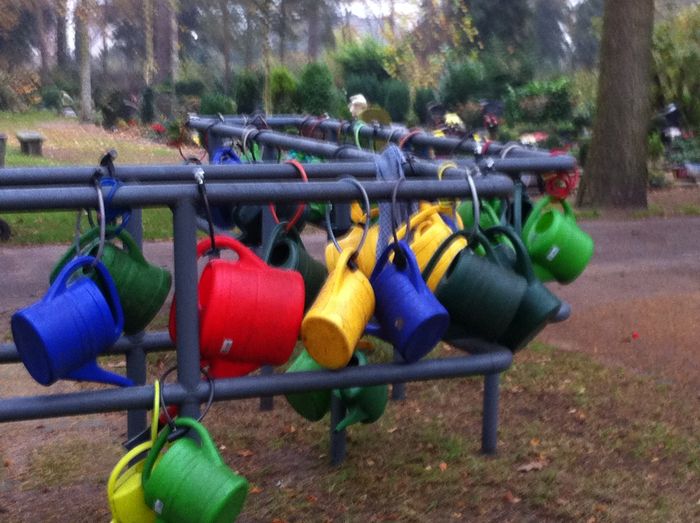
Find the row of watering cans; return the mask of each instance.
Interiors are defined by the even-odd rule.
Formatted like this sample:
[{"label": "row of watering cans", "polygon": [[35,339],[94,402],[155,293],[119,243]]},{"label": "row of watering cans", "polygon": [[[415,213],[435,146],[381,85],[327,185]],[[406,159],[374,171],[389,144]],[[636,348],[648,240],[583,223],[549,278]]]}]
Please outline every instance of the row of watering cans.
[{"label": "row of watering cans", "polygon": [[55,266],[50,276],[50,288],[39,301],[14,313],[11,319],[11,328],[14,342],[21,359],[29,373],[38,383],[48,386],[60,379],[100,382],[120,386],[130,386],[134,383],[126,377],[105,370],[98,366],[96,358],[115,343],[122,333],[129,335],[141,332],[151,322],[163,305],[171,288],[172,277],[169,271],[148,262],[128,232],[118,227],[110,227],[106,229],[106,240],[101,246],[99,228],[93,229],[80,237],[77,249],[72,247]]},{"label": "row of watering cans", "polygon": [[[180,417],[169,423],[158,434],[158,382],[156,382],[156,393],[150,439],[132,448],[118,462],[107,481],[107,495],[113,523],[230,523],[236,519],[243,507],[247,494],[249,485],[246,479],[235,472],[224,462],[210,434],[200,422],[190,418]],[[196,438],[185,437],[175,431],[191,431]]]}]

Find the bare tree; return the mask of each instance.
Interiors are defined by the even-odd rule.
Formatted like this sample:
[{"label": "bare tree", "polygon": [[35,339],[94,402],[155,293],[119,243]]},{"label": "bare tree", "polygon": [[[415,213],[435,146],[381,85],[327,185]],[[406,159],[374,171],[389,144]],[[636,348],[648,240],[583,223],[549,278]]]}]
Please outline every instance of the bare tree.
[{"label": "bare tree", "polygon": [[80,117],[82,121],[91,121],[93,117],[93,106],[91,82],[90,45],[89,28],[92,6],[90,0],[79,0],[76,6],[74,15],[75,19],[76,37],[79,44],[80,54],[80,70],[81,100]]},{"label": "bare tree", "polygon": [[586,170],[578,196],[578,205],[589,206],[631,208],[646,207],[647,166],[647,134],[649,126],[652,55],[651,51],[654,11],[654,0],[605,0],[600,62],[599,93],[592,139],[586,163]]}]

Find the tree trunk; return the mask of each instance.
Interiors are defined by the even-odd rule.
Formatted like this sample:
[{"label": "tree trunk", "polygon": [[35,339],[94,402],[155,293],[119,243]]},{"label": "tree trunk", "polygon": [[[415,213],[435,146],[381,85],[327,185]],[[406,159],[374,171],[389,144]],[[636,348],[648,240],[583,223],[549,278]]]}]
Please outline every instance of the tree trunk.
[{"label": "tree trunk", "polygon": [[47,43],[47,37],[45,12],[43,7],[43,3],[39,3],[36,8],[35,16],[36,26],[36,34],[37,42],[40,58],[40,78],[43,85],[48,81],[49,73],[49,53]]},{"label": "tree trunk", "polygon": [[[232,72],[231,67],[231,57],[230,38],[229,36],[231,23],[227,0],[219,0],[219,5],[221,12],[221,31],[222,35],[221,50],[224,62],[224,73],[223,86],[225,94],[230,95],[231,93],[231,84],[230,86]],[[248,16],[245,23],[249,26],[250,22],[250,18]]]},{"label": "tree trunk", "polygon": [[87,122],[92,121],[93,115],[93,105],[91,89],[91,75],[90,52],[90,46],[88,30],[89,26],[89,7],[86,5],[88,0],[81,0],[76,8],[75,17],[76,37],[79,43],[81,97],[80,120]]},{"label": "tree trunk", "polygon": [[67,0],[56,0],[55,4],[56,8],[56,55],[57,65],[59,69],[65,69],[68,65],[69,61],[67,41]]},{"label": "tree trunk", "polygon": [[154,31],[153,22],[153,0],[143,0],[144,29],[145,51],[145,56],[143,73],[146,86],[150,86],[154,78],[155,72],[154,47],[153,42],[153,35]]},{"label": "tree trunk", "polygon": [[278,35],[279,39],[278,50],[278,57],[281,64],[284,64],[286,51],[287,23],[287,4],[285,0],[281,0],[279,8],[279,12]]},{"label": "tree trunk", "polygon": [[581,186],[578,195],[578,204],[585,207],[645,208],[647,204],[646,192],[647,184],[647,137],[650,116],[651,54],[654,8],[654,0],[606,0],[604,9],[603,30],[601,45],[599,91],[594,129]]},{"label": "tree trunk", "polygon": [[170,0],[170,50],[171,54],[170,61],[170,73],[173,84],[177,81],[179,73],[179,44],[178,21],[179,4],[177,0]]},{"label": "tree trunk", "polygon": [[314,61],[318,58],[320,42],[319,8],[312,6],[309,10],[307,16],[308,39],[307,44],[307,53],[310,61]]}]

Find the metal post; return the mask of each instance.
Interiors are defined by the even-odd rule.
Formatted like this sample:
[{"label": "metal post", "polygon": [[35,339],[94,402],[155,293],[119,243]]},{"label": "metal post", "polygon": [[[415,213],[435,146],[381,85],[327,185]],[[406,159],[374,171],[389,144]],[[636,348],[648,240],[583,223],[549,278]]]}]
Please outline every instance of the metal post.
[{"label": "metal post", "polygon": [[482,417],[482,452],[485,454],[495,454],[497,446],[499,399],[499,382],[500,374],[496,372],[484,375],[484,382],[483,410]]},{"label": "metal post", "polygon": [[514,228],[517,233],[520,234],[522,230],[522,200],[524,188],[522,181],[517,178],[514,182],[514,187],[513,196],[514,200],[513,211],[514,215],[513,220]]},{"label": "metal post", "polygon": [[199,402],[195,395],[197,386],[200,381],[199,354],[198,296],[196,283],[198,279],[196,257],[196,215],[195,206],[192,200],[187,199],[179,201],[173,210],[174,236],[175,295],[177,302],[176,316],[177,336],[176,342],[178,381],[188,393],[181,404],[181,416],[197,418],[199,414]]},{"label": "metal post", "polygon": [[[134,345],[126,354],[126,374],[135,384],[142,385],[146,383],[147,376],[146,361],[146,354],[141,344],[145,334],[141,332],[129,337],[129,339]],[[127,429],[128,439],[135,437],[144,431],[147,423],[146,410],[127,410]],[[139,248],[142,248],[143,229],[142,222],[142,209],[132,209],[130,218],[125,228],[132,237]]]},{"label": "metal post", "polygon": [[330,434],[330,444],[331,464],[335,466],[339,465],[344,461],[346,454],[346,430],[334,431],[336,425],[346,416],[346,410],[340,399],[336,394],[331,394],[331,401]]},{"label": "metal post", "polygon": [[[401,382],[392,383],[392,389],[391,400],[406,400],[406,388],[405,383]],[[404,360],[400,353],[394,348],[393,355],[393,361],[399,363],[403,363]]]}]

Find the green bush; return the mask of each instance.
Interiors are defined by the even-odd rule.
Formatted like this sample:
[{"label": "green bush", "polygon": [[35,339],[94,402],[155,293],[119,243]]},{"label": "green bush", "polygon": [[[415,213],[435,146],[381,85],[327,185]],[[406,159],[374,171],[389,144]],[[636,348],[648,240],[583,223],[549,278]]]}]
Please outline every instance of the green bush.
[{"label": "green bush", "polygon": [[62,94],[60,89],[54,85],[49,85],[41,89],[41,94],[43,106],[48,109],[59,111],[62,109]]},{"label": "green bush", "polygon": [[273,69],[270,74],[270,91],[272,106],[272,112],[277,114],[294,113],[298,110],[296,102],[297,98],[297,81],[288,69],[282,65]]},{"label": "green bush", "polygon": [[391,80],[387,83],[385,99],[383,106],[389,113],[393,122],[404,122],[409,111],[410,107],[410,91],[409,87],[405,82],[398,80]]},{"label": "green bush", "polygon": [[142,97],[142,102],[140,110],[141,122],[147,124],[153,122],[155,114],[154,101],[154,90],[150,87],[145,87]]},{"label": "green bush", "polygon": [[436,100],[436,96],[434,92],[431,88],[417,88],[415,94],[415,98],[413,106],[414,112],[419,121],[419,123],[425,125],[430,123],[429,113],[427,108],[428,104]]},{"label": "green bush", "polygon": [[388,57],[386,49],[377,41],[371,38],[366,38],[359,42],[352,42],[340,47],[334,56],[335,62],[339,65],[343,77],[346,82],[349,76],[370,76],[375,78],[379,81],[389,80],[390,76],[386,70],[384,64]]},{"label": "green bush", "polygon": [[250,70],[244,70],[238,76],[235,83],[234,94],[235,101],[239,112],[245,114],[252,113],[261,107],[263,99],[264,82],[264,78],[262,74],[256,71]]},{"label": "green bush", "polygon": [[573,109],[570,86],[570,81],[564,77],[548,81],[533,81],[517,89],[510,89],[506,99],[506,116],[512,122],[523,122],[535,124],[541,124],[551,121],[558,121],[571,120]]},{"label": "green bush", "polygon": [[195,78],[196,79],[188,79],[177,81],[175,84],[175,93],[180,96],[202,96],[205,90],[204,82],[200,80]]},{"label": "green bush", "polygon": [[201,97],[200,113],[207,115],[214,115],[219,113],[224,114],[236,114],[236,104],[234,100],[224,94],[218,93],[208,93]]},{"label": "green bush", "polygon": [[328,67],[324,64],[313,62],[305,66],[301,74],[299,84],[299,100],[301,110],[312,114],[321,114],[326,112],[333,113],[338,104],[338,100],[331,73]]},{"label": "green bush", "polygon": [[441,79],[439,91],[442,102],[448,107],[453,108],[460,104],[469,100],[473,100],[488,96],[486,71],[482,62],[475,60],[468,60],[464,62],[448,64]]},{"label": "green bush", "polygon": [[349,96],[362,93],[367,100],[368,104],[372,104],[383,105],[386,97],[387,80],[380,80],[375,76],[368,74],[351,74],[346,77],[345,82],[345,89]]}]

